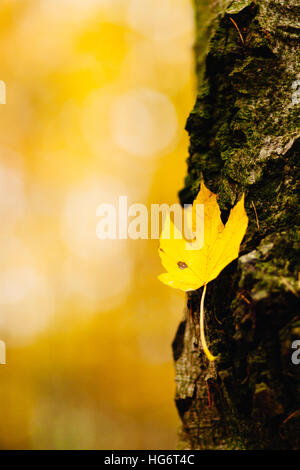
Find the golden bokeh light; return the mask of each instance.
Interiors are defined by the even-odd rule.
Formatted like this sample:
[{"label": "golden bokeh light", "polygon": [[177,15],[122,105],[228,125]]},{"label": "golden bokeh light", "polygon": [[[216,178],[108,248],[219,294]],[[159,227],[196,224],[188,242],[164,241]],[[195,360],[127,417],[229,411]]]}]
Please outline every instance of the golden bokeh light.
[{"label": "golden bokeh light", "polygon": [[183,128],[194,99],[193,58],[193,14],[190,0],[3,0],[0,6],[0,33],[1,79],[6,83],[6,105],[0,105],[0,208],[1,223],[0,244],[0,340],[6,341],[7,365],[0,365],[0,448],[46,449],[163,449],[175,447],[179,419],[173,402],[174,380],[171,344],[184,307],[184,296],[179,292],[172,292],[159,283],[156,276],[161,272],[156,240],[101,240],[96,236],[98,206],[103,203],[117,204],[119,196],[128,196],[128,204],[141,203],[150,208],[151,204],[175,203],[185,174],[188,140]]}]

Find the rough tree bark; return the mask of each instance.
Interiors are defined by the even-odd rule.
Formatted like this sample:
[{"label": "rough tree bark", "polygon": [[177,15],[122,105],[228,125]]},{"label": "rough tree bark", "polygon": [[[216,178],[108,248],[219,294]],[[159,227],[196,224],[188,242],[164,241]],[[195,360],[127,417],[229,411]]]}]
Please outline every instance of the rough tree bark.
[{"label": "rough tree bark", "polygon": [[[197,193],[202,177],[210,190],[219,194],[219,204],[225,222],[229,210],[245,191],[249,224],[239,258],[228,266],[215,281],[208,284],[206,302],[206,333],[210,349],[219,359],[210,364],[198,347],[199,330],[198,323],[201,289],[189,295],[185,316],[178,329],[173,345],[176,373],[176,403],[182,422],[179,449],[300,449],[300,366],[292,363],[292,341],[300,338],[298,261],[299,257],[298,176],[300,82],[299,69],[299,26],[300,10],[298,0],[216,1],[194,0],[196,12],[196,43],[195,48],[198,82],[197,101],[186,123],[190,138],[188,170],[184,188],[180,192],[181,203],[191,203]],[[194,318],[190,322],[190,309]]]}]

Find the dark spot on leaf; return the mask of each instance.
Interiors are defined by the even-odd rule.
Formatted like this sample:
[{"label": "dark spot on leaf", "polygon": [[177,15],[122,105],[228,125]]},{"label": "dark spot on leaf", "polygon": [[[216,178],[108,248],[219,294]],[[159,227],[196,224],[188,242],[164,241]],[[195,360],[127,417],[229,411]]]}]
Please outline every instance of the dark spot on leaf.
[{"label": "dark spot on leaf", "polygon": [[179,261],[177,264],[180,269],[184,269],[188,268],[188,265],[184,262]]},{"label": "dark spot on leaf", "polygon": [[161,252],[165,253],[165,251],[161,248],[159,248]]}]

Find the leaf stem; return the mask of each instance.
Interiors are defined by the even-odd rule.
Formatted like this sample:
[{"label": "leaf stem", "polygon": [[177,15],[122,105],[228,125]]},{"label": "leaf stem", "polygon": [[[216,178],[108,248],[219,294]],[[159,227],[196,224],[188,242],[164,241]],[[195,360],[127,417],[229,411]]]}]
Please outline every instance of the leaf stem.
[{"label": "leaf stem", "polygon": [[204,324],[204,302],[207,284],[204,284],[203,290],[201,298],[200,309],[200,334],[201,344],[204,352],[207,357],[210,361],[214,361],[216,358],[216,356],[213,356],[209,350],[206,342]]}]

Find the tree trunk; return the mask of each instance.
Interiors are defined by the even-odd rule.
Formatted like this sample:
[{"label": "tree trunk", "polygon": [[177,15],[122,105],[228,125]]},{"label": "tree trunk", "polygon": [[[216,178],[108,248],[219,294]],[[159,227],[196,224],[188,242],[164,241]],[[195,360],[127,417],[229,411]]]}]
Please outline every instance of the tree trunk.
[{"label": "tree trunk", "polygon": [[298,259],[299,249],[298,191],[299,169],[297,162],[299,127],[300,79],[299,70],[299,3],[295,0],[260,0],[256,1],[194,0],[196,12],[196,43],[195,48],[198,83],[197,101],[187,121],[190,143],[187,175],[184,188],[180,192],[181,203],[191,203],[196,196],[202,177],[210,190],[217,193],[224,223],[230,210],[244,191],[246,195],[245,205],[249,219],[249,226],[241,248],[239,259],[231,263],[207,288],[205,312],[207,338],[210,349],[219,359],[211,364],[201,351],[199,355],[199,306],[202,289],[189,294],[185,316],[178,329],[173,345],[176,373],[176,403],[182,422],[179,449],[300,449],[300,366],[292,362],[292,342],[300,339]]}]

